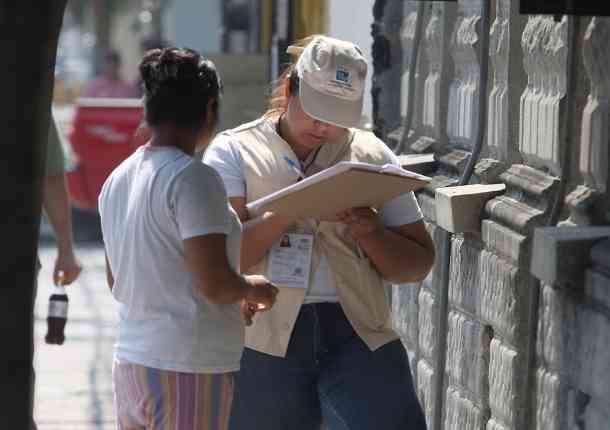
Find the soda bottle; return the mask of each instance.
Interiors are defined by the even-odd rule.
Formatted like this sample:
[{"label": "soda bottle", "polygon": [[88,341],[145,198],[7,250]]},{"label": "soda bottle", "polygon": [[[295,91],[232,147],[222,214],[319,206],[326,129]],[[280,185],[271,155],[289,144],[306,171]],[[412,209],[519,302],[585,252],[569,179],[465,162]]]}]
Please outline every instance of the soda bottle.
[{"label": "soda bottle", "polygon": [[48,329],[45,339],[46,344],[53,344],[62,345],[65,339],[64,330],[67,321],[68,307],[68,298],[64,284],[64,273],[60,271],[58,284],[54,286],[54,289],[49,299],[49,304],[47,321]]}]

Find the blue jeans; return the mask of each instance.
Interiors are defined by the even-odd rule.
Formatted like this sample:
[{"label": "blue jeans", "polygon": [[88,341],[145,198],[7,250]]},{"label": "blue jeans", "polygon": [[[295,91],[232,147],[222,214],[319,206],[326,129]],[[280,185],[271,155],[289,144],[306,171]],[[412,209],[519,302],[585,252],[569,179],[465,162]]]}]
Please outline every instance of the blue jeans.
[{"label": "blue jeans", "polygon": [[236,376],[233,406],[229,430],[315,430],[321,428],[322,423],[331,430],[426,430],[425,420],[414,390],[406,352],[398,339],[372,352],[354,331],[339,304],[323,303],[303,306],[298,317],[285,358],[280,358],[245,348],[240,371]]}]

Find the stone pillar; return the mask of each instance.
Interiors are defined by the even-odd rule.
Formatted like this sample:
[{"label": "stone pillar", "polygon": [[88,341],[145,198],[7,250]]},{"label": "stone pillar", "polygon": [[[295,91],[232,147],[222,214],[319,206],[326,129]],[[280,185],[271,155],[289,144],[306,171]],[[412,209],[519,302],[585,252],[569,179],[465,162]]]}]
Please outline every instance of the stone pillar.
[{"label": "stone pillar", "polygon": [[[451,32],[454,25],[456,4],[437,2],[430,2],[425,9],[423,32],[419,54],[417,83],[415,87],[417,92],[417,101],[413,114],[412,128],[410,138],[410,150],[417,153],[426,153],[445,146],[447,141],[446,124],[448,89],[449,77],[452,71],[452,63],[449,53],[450,49],[449,45]],[[408,70],[412,45],[412,40],[414,36],[417,1],[405,1],[405,18],[403,22],[401,33],[403,44],[403,58],[404,70],[401,85],[401,117],[404,121],[408,99]],[[388,135],[388,143],[393,147],[399,143],[404,132],[402,124]]]},{"label": "stone pillar", "polygon": [[[401,78],[400,113],[401,121],[404,121],[407,111],[407,106],[411,95],[408,92],[408,84],[411,71],[409,70],[411,57],[414,46],[416,23],[417,19],[427,20],[427,10],[430,8],[425,8],[424,16],[418,17],[417,10],[417,2],[407,0],[404,4],[403,20],[400,32],[400,36],[403,56],[403,68]],[[420,49],[415,74],[415,93],[413,96],[415,105],[413,109],[413,116],[410,133],[417,133],[418,125],[420,121],[419,117],[421,112],[421,98],[423,86],[421,71],[427,69],[426,64],[426,55],[423,49]]]},{"label": "stone pillar", "polygon": [[490,31],[490,60],[492,76],[490,84],[487,125],[487,145],[489,154],[491,158],[508,165],[519,161],[517,144],[519,131],[518,124],[519,96],[525,88],[526,78],[523,68],[523,52],[520,45],[521,37],[525,22],[524,18],[518,14],[519,0],[496,0],[496,16]]},{"label": "stone pillar", "polygon": [[604,196],[608,192],[609,171],[610,119],[610,55],[608,49],[608,43],[610,39],[610,18],[593,17],[587,27],[584,35],[582,49],[582,56],[586,73],[590,83],[590,90],[582,116],[580,135],[579,171],[583,182],[567,196],[566,203],[570,211],[570,217],[565,224],[580,225],[587,225],[603,222],[605,212],[608,208],[608,198]]},{"label": "stone pillar", "polygon": [[568,22],[565,16],[559,23],[549,16],[533,16],[528,19],[522,38],[522,45],[524,53],[524,65],[528,81],[527,86],[521,97],[519,149],[528,164],[547,168],[555,175],[561,174],[560,159],[565,139],[564,125],[568,119],[566,101],[568,66],[567,50],[568,46]]},{"label": "stone pillar", "polygon": [[480,31],[489,31],[480,27],[482,0],[463,0],[458,3],[458,15],[451,39],[451,54],[454,61],[454,71],[449,90],[447,128],[450,144],[466,150],[472,150],[478,126],[478,95],[480,80],[480,64],[479,49]]},{"label": "stone pillar", "polygon": [[447,146],[447,111],[449,91],[449,77],[453,72],[453,65],[449,55],[451,30],[455,17],[456,9],[455,5],[444,3],[434,2],[424,33],[424,46],[428,61],[424,84],[422,114],[421,112],[422,133],[411,147],[414,152],[427,152],[434,149],[438,150]]}]

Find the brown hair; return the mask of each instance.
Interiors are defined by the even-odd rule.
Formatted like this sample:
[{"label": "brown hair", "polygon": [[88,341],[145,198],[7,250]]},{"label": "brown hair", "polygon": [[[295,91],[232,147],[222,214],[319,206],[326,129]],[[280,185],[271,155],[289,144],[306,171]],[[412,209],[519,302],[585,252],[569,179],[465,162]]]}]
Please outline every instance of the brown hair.
[{"label": "brown hair", "polygon": [[295,42],[293,45],[289,46],[286,52],[291,55],[291,63],[274,83],[268,103],[268,107],[263,116],[264,118],[278,116],[285,112],[287,108],[290,95],[298,94],[299,82],[299,78],[295,70],[295,66],[302,52],[307,45],[316,38],[320,34],[315,34],[306,37]]}]

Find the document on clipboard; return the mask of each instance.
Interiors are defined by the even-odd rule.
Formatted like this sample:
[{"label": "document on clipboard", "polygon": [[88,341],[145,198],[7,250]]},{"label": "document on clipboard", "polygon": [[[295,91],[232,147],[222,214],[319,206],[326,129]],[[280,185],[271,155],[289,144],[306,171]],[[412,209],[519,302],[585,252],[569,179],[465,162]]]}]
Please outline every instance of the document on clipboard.
[{"label": "document on clipboard", "polygon": [[344,161],[285,188],[247,204],[248,211],[253,218],[269,211],[295,219],[330,217],[341,211],[354,207],[379,207],[384,203],[403,194],[423,188],[430,182],[431,178],[388,164],[380,166],[366,163]]}]

